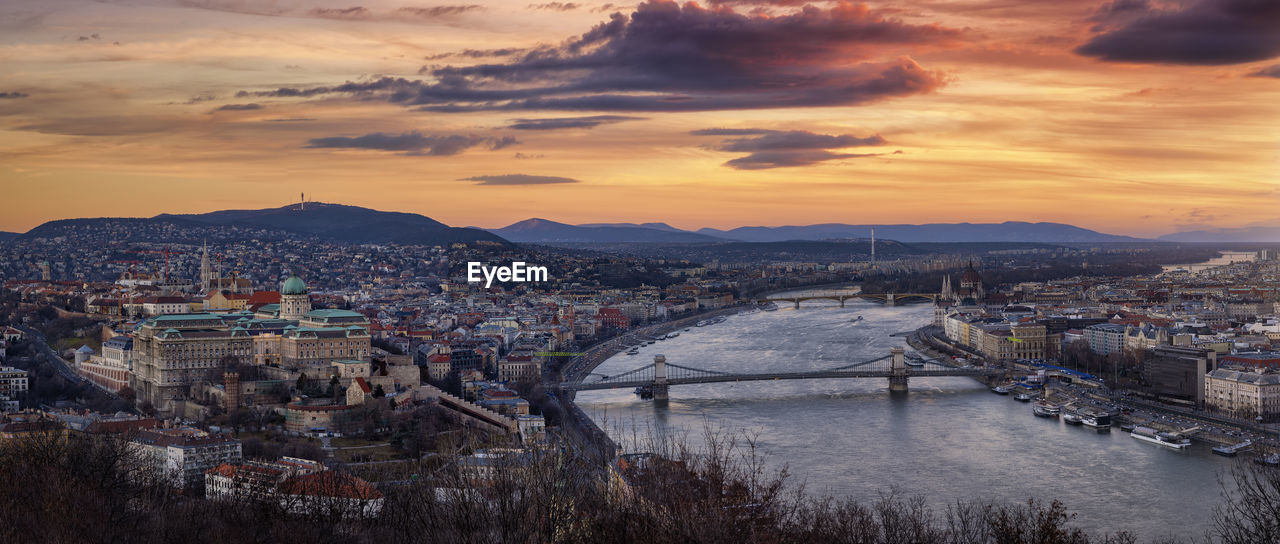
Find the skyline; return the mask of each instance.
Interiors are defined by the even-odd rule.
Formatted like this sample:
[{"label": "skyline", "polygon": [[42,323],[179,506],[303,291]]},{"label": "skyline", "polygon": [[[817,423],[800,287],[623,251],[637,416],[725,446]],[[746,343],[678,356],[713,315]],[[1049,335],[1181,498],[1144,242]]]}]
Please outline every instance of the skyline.
[{"label": "skyline", "polygon": [[304,192],[324,201],[419,213],[455,226],[499,227],[534,216],[567,223],[663,221],[685,229],[821,223],[1061,222],[1113,234],[1152,237],[1177,231],[1277,224],[1279,156],[1274,126],[1280,114],[1280,7],[1259,0],[1032,2],[985,0],[862,3],[718,0],[700,5],[654,1],[637,4],[492,2],[449,5],[396,0],[323,2],[210,0],[66,1],[56,3],[21,1],[0,6],[0,67],[0,179],[13,205],[0,220],[0,230],[23,232],[45,221],[74,217],[141,216],[283,206]]}]

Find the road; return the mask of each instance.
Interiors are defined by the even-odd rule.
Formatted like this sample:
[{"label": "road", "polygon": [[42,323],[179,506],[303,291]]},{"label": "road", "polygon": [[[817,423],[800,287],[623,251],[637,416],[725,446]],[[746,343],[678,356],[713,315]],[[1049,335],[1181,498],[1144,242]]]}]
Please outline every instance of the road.
[{"label": "road", "polygon": [[65,379],[72,383],[86,384],[94,387],[108,396],[115,399],[121,398],[115,393],[107,390],[88,379],[80,376],[76,371],[73,364],[60,357],[48,344],[46,338],[38,331],[29,327],[18,325],[17,328],[27,334],[32,343],[40,349],[53,364],[54,369]]}]

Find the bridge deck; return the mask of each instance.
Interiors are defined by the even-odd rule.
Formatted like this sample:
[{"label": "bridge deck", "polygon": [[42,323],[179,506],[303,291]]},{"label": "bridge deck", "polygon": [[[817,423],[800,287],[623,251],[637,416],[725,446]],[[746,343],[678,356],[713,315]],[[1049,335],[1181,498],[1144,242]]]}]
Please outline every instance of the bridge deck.
[{"label": "bridge deck", "polygon": [[[884,378],[896,375],[891,370],[844,370],[839,371],[788,372],[778,373],[746,374],[721,374],[704,376],[671,378],[667,380],[668,385],[675,385],[804,379]],[[901,375],[909,377],[977,377],[998,375],[1001,371],[988,369],[969,369],[945,368],[943,369],[910,369]],[[583,383],[561,383],[560,388],[576,391],[631,388],[654,384],[653,379],[617,381],[602,381]]]}]

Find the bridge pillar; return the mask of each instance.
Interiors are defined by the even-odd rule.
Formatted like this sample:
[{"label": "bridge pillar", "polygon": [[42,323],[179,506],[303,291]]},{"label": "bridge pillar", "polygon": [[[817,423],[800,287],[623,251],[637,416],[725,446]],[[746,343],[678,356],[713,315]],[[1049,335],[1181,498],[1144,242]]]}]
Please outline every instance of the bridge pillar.
[{"label": "bridge pillar", "polygon": [[800,301],[797,297],[797,299],[794,299],[794,309],[798,310],[799,308],[800,310]]},{"label": "bridge pillar", "polygon": [[839,299],[840,307],[843,308],[845,307],[846,297],[841,296]]},{"label": "bridge pillar", "polygon": [[655,402],[666,402],[669,398],[668,393],[669,387],[667,375],[666,362],[664,355],[659,354],[654,356],[654,369],[653,398]]},{"label": "bridge pillar", "polygon": [[891,374],[889,378],[889,388],[890,392],[908,392],[908,368],[905,364],[904,350],[900,347],[891,348]]},{"label": "bridge pillar", "polygon": [[891,307],[896,305],[896,295],[893,293],[888,293],[886,296],[886,305]]}]

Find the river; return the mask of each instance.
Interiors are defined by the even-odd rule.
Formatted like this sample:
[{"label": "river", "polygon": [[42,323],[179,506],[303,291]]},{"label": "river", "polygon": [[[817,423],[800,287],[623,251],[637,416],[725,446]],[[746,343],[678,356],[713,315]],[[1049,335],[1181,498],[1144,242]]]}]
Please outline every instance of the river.
[{"label": "river", "polygon": [[[1145,539],[1169,535],[1199,536],[1209,527],[1213,505],[1220,500],[1219,478],[1236,461],[1213,455],[1207,445],[1198,442],[1182,453],[1139,441],[1117,428],[1106,434],[1031,415],[1030,405],[993,393],[970,378],[912,378],[908,394],[890,396],[885,379],[797,380],[673,386],[666,408],[640,399],[628,390],[584,391],[576,396],[580,407],[625,447],[633,431],[677,434],[697,444],[704,427],[752,435],[775,468],[784,464],[809,493],[872,501],[891,487],[908,494],[922,494],[938,508],[959,499],[980,499],[1016,503],[1031,497],[1060,500],[1078,515],[1073,525],[1094,532],[1127,530]],[[594,371],[612,376],[649,363],[655,354],[664,354],[669,363],[710,370],[752,372],[830,368],[877,357],[906,342],[889,335],[923,326],[932,320],[932,305],[885,307],[869,302],[849,302],[846,308],[814,300],[795,310],[788,305],[777,311],[739,314],[719,324],[693,328],[676,337],[641,348],[638,355],[615,354]]]}]

